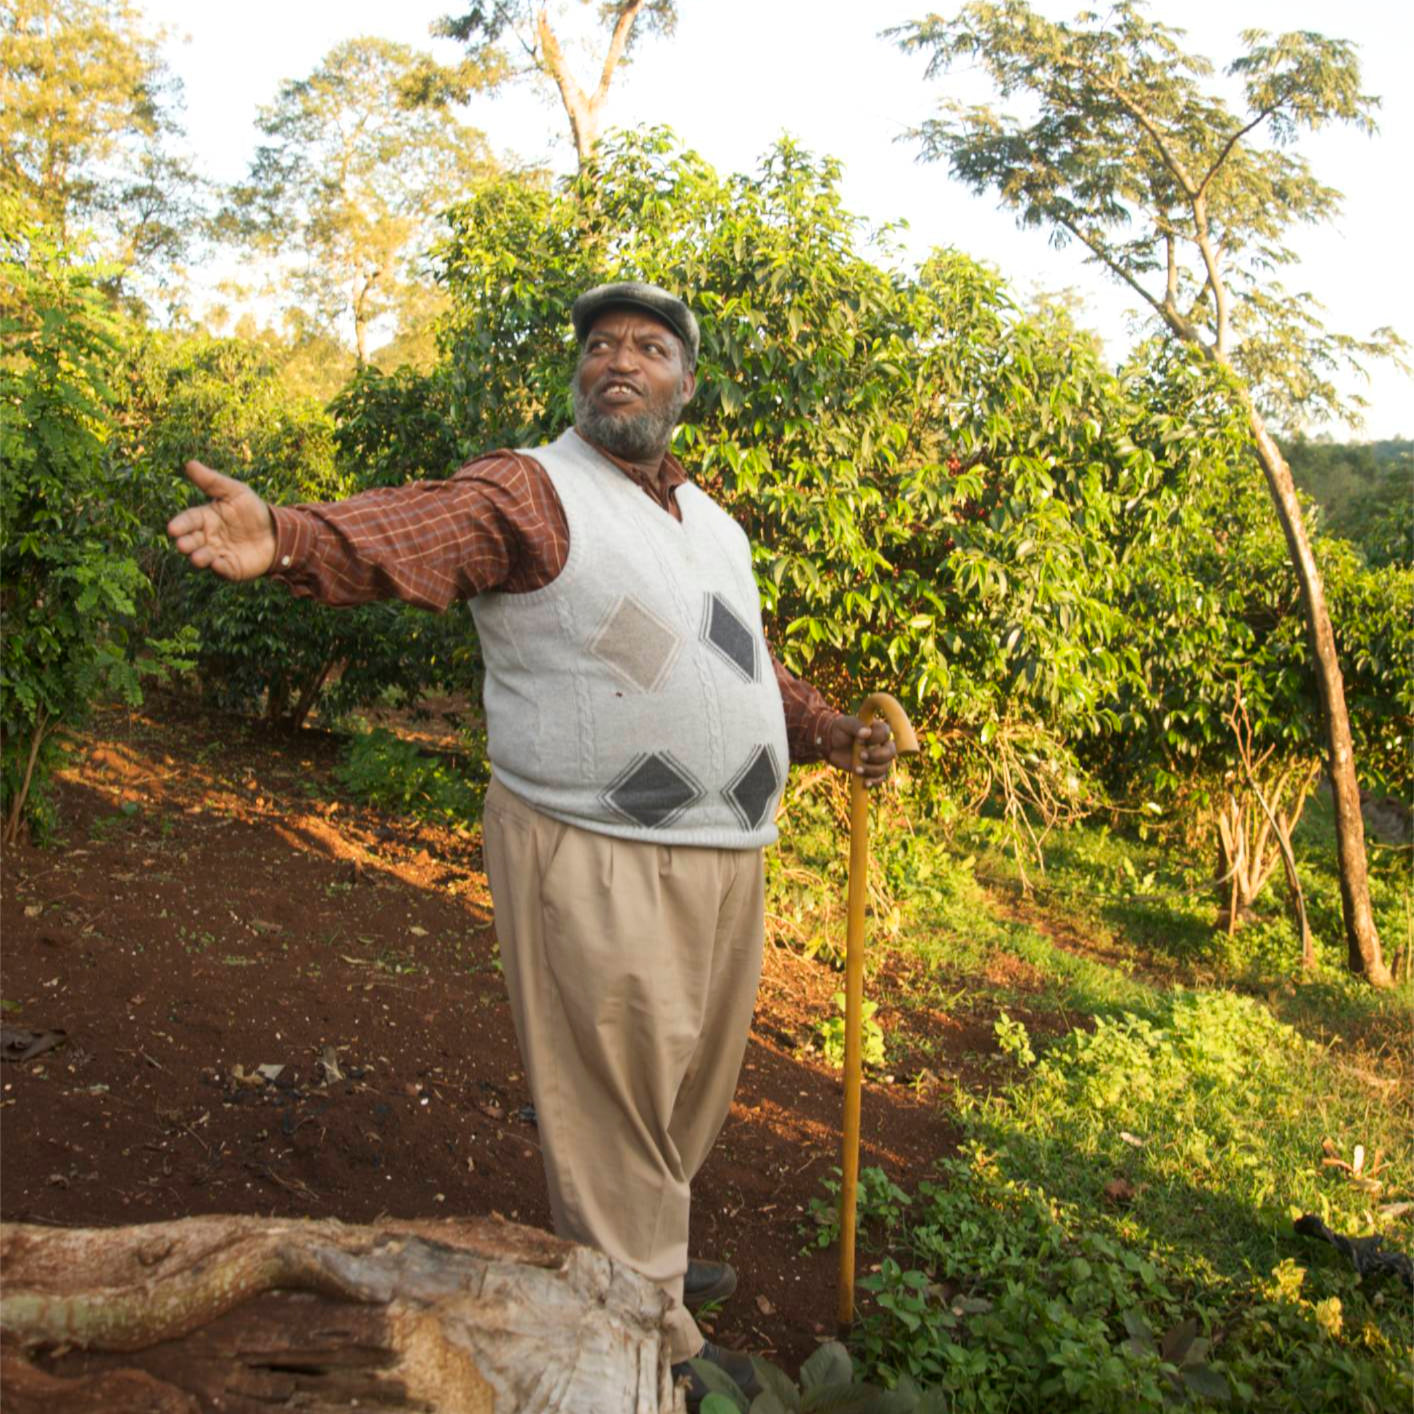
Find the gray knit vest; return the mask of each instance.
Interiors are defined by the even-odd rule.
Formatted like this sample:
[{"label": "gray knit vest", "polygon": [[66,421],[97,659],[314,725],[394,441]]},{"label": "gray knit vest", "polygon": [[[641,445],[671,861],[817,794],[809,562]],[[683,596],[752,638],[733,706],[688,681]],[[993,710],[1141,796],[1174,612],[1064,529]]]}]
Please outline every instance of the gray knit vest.
[{"label": "gray knit vest", "polygon": [[505,786],[545,814],[592,831],[669,844],[755,849],[777,839],[774,818],[789,768],[783,706],[764,638],[748,540],[739,526],[694,485],[683,484],[676,491],[680,523],[574,431],[530,453],[546,470],[563,505],[569,528],[569,558],[550,585],[527,593],[489,592],[471,600],[485,665],[484,699],[491,765]]}]

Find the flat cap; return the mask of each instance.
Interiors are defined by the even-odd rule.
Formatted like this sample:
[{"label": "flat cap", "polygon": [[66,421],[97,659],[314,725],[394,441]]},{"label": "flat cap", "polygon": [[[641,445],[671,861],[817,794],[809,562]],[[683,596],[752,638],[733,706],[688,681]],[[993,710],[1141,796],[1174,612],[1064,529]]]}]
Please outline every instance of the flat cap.
[{"label": "flat cap", "polygon": [[572,322],[578,341],[583,344],[596,317],[607,310],[625,308],[643,312],[661,321],[677,335],[684,349],[686,368],[695,369],[699,350],[700,334],[696,318],[684,302],[659,286],[637,281],[602,284],[579,295],[572,306]]}]

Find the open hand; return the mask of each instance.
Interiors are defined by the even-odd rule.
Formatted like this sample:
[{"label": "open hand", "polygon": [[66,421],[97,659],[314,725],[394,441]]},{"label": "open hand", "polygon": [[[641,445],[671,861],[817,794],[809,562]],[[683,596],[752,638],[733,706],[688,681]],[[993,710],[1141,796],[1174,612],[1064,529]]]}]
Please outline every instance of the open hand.
[{"label": "open hand", "polygon": [[196,568],[208,569],[227,580],[249,580],[265,574],[274,561],[276,546],[274,525],[268,505],[249,487],[194,460],[185,463],[184,473],[210,500],[179,513],[168,523],[167,532],[175,546]]},{"label": "open hand", "polygon": [[885,780],[897,755],[897,747],[887,722],[878,717],[867,726],[855,716],[840,716],[833,721],[829,729],[827,758],[834,767],[854,773],[855,769],[853,748],[857,740],[861,746],[861,763],[858,769],[867,788],[874,788]]}]

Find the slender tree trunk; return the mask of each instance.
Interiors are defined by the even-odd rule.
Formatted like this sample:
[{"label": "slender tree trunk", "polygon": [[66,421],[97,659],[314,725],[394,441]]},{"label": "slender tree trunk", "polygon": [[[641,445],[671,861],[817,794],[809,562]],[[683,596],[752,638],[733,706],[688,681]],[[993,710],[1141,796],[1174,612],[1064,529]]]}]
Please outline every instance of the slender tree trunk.
[{"label": "slender tree trunk", "polygon": [[1392,985],[1392,977],[1384,962],[1370,903],[1364,833],[1352,741],[1341,672],[1321,577],[1311,548],[1290,470],[1255,407],[1248,401],[1247,412],[1259,456],[1296,571],[1313,650],[1322,713],[1327,735],[1327,768],[1334,798],[1340,884],[1350,968],[1378,987]]},{"label": "slender tree trunk", "polygon": [[336,662],[335,657],[330,657],[325,662],[316,676],[307,682],[290,716],[290,725],[293,731],[301,729],[319,696],[323,686]]},{"label": "slender tree trunk", "polygon": [[597,86],[592,94],[587,94],[570,71],[563,51],[549,21],[547,8],[542,6],[535,15],[539,65],[555,82],[569,121],[579,166],[582,170],[591,157],[599,138],[602,111],[613,77],[622,58],[644,0],[623,0],[618,9]]},{"label": "slender tree trunk", "polygon": [[32,731],[26,765],[4,826],[3,839],[5,844],[14,845],[18,840],[24,807],[28,797],[39,752],[49,732],[50,717],[42,705],[38,710],[35,724]]}]

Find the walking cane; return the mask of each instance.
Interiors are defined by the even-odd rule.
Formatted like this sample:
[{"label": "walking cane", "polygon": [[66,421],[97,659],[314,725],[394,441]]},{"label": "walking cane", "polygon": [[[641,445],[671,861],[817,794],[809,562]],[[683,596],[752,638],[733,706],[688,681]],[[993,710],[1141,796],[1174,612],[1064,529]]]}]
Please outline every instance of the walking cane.
[{"label": "walking cane", "polygon": [[[850,851],[847,916],[846,990],[842,1179],[840,1198],[840,1259],[837,1318],[840,1337],[847,1336],[853,1321],[857,1191],[862,1073],[862,1030],[864,919],[867,896],[868,839],[868,791],[857,769],[861,764],[862,745],[857,739],[852,750],[856,773],[851,776]],[[918,753],[917,737],[901,705],[889,694],[878,692],[866,697],[856,715],[866,726],[881,714],[888,723],[900,754]]]}]

